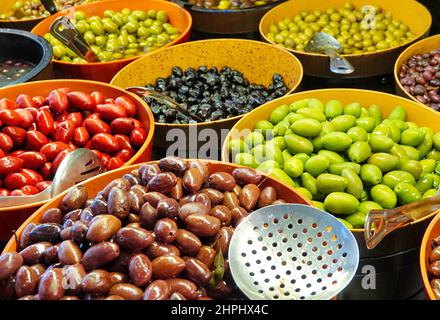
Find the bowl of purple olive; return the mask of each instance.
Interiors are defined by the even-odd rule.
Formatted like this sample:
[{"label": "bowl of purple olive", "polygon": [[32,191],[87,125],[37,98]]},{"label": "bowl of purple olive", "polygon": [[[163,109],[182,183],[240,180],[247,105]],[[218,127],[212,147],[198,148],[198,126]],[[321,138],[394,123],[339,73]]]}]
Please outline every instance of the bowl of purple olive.
[{"label": "bowl of purple olive", "polygon": [[51,78],[53,74],[51,61],[53,56],[51,45],[44,39],[29,32],[15,29],[4,29],[0,28],[0,88],[7,86],[35,80],[42,80]]},{"label": "bowl of purple olive", "polygon": [[[153,146],[160,149],[166,149],[176,142],[181,150],[183,142],[187,144],[185,150],[198,150],[209,141],[221,148],[222,140],[235,123],[246,114],[265,103],[293,92],[301,83],[303,71],[299,60],[282,48],[256,41],[233,39],[215,39],[189,42],[153,52],[133,62],[121,70],[110,83],[122,88],[140,87],[150,92],[158,92],[174,100],[184,112],[179,111],[168,104],[156,99],[145,98],[155,117],[156,129]],[[218,159],[221,154],[209,156],[210,159]],[[187,141],[175,141],[185,137]],[[192,153],[193,157],[202,155]]]},{"label": "bowl of purple olive", "polygon": [[440,35],[435,35],[415,43],[409,47],[400,55],[395,64],[394,70],[396,85],[396,92],[401,95],[423,104],[437,111],[440,111]]}]

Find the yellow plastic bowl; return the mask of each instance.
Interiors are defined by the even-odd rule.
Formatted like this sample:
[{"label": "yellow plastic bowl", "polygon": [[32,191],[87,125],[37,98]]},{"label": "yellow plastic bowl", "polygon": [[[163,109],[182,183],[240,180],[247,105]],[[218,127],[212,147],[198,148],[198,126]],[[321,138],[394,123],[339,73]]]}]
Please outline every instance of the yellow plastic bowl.
[{"label": "yellow plastic bowl", "polygon": [[[389,94],[367,90],[353,89],[326,89],[318,90],[306,91],[282,97],[265,104],[242,118],[232,129],[226,138],[222,150],[222,161],[229,161],[228,142],[232,139],[240,137],[240,132],[247,133],[254,128],[256,122],[260,120],[267,120],[271,112],[277,107],[283,104],[290,104],[295,101],[307,98],[315,98],[319,99],[325,103],[332,99],[338,99],[344,104],[348,104],[354,102],[358,102],[363,106],[368,106],[372,104],[378,104],[385,118],[390,113],[395,106],[401,106],[406,109],[407,119],[421,126],[429,127],[436,132],[440,131],[440,114],[427,107],[404,98]],[[352,229],[356,237],[359,240],[363,239],[363,229]],[[430,219],[434,216],[436,211],[428,216],[411,223],[410,227],[416,223]]]},{"label": "yellow plastic bowl", "polygon": [[[303,72],[301,64],[295,57],[282,48],[256,41],[233,39],[216,39],[190,42],[159,50],[151,53],[125,67],[112,79],[111,84],[124,88],[131,86],[142,86],[155,83],[158,77],[169,77],[173,66],[178,66],[184,69],[191,67],[197,68],[203,65],[220,68],[227,66],[241,71],[250,82],[269,85],[272,79],[273,74],[278,73],[282,75],[290,93],[297,89],[302,80]],[[174,129],[181,129],[188,133],[190,126],[194,129],[195,125],[182,124],[168,124],[156,123],[156,132],[154,142],[154,147],[165,148],[171,144],[166,141],[167,131]],[[229,129],[243,116],[237,116],[231,118],[197,124],[197,129],[201,130],[205,128],[215,129],[220,135],[221,129]]]},{"label": "yellow plastic bowl", "polygon": [[433,50],[440,48],[440,34],[435,35],[419,41],[413,44],[403,51],[399,56],[394,66],[394,75],[396,86],[396,93],[402,96],[406,97],[415,101],[422,104],[415,97],[405,90],[403,85],[399,82],[399,72],[402,65],[406,63],[408,59],[412,56],[419,54],[427,53]]},{"label": "yellow plastic bowl", "polygon": [[[368,77],[391,73],[393,69],[394,62],[398,56],[407,46],[421,38],[426,37],[429,32],[432,20],[430,13],[423,5],[416,1],[412,0],[386,1],[376,0],[352,0],[351,3],[356,7],[360,7],[366,5],[377,5],[385,11],[390,13],[397,19],[409,27],[410,30],[415,34],[415,38],[411,41],[396,47],[369,53],[343,55],[354,65],[355,70],[352,74],[343,76],[343,78],[357,78]],[[323,10],[342,7],[347,0],[293,0],[281,4],[267,12],[260,22],[260,33],[265,40],[270,42],[266,37],[270,25],[275,23],[287,17],[292,17],[302,11]],[[304,52],[288,49],[298,57],[303,65],[305,74],[307,75],[332,78],[337,76],[329,71],[329,57],[321,54]]]},{"label": "yellow plastic bowl", "polygon": [[[99,91],[103,93],[105,97],[111,97],[126,96],[133,100],[136,106],[137,112],[136,118],[143,123],[147,131],[147,138],[142,146],[129,161],[123,165],[126,166],[136,163],[140,163],[151,159],[152,143],[154,132],[154,118],[150,109],[146,107],[146,103],[141,99],[130,93],[108,84],[93,81],[77,80],[47,80],[43,81],[30,82],[0,89],[0,97],[15,100],[19,94],[24,93],[34,96],[38,95],[47,96],[53,89],[66,87],[72,90],[91,92],[94,91]],[[26,219],[38,208],[48,201],[47,200],[36,203],[29,203],[24,205],[9,207],[2,207],[0,202],[0,241],[8,239],[11,235],[11,231],[19,227],[22,222]]]}]

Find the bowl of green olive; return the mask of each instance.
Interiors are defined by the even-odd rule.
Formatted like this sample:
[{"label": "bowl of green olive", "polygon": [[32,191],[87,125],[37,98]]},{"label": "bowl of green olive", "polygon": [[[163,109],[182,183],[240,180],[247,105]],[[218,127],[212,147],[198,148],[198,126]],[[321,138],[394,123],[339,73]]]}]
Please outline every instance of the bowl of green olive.
[{"label": "bowl of green olive", "polygon": [[[2,0],[0,3],[0,27],[19,29],[30,31],[35,26],[45,18],[49,16],[50,14],[45,8],[39,0]],[[54,3],[58,10],[66,9],[76,5],[91,3],[100,0],[54,0]]]},{"label": "bowl of green olive", "polygon": [[402,51],[411,44],[428,35],[432,22],[432,18],[428,10],[419,2],[410,0],[392,1],[364,0],[354,0],[350,1],[342,0],[316,0],[312,1],[302,0],[286,2],[277,6],[265,14],[259,25],[261,36],[270,43],[284,47],[296,55],[302,63],[306,75],[329,78],[338,77],[329,69],[330,61],[327,55],[305,51],[307,44],[316,32],[324,32],[336,38],[342,45],[341,53],[355,68],[354,72],[342,77],[347,78],[360,78],[376,76],[392,73],[394,62]]},{"label": "bowl of green olive", "polygon": [[[110,0],[103,2],[97,2],[79,6],[59,12],[45,19],[34,28],[32,32],[45,38],[52,45],[54,54],[54,68],[56,75],[65,78],[76,78],[106,82],[110,82],[114,75],[126,65],[143,55],[163,47],[166,47],[189,40],[192,22],[191,15],[179,6],[168,1],[152,0],[147,1],[127,0]],[[88,62],[64,45],[49,32],[50,27],[54,20],[64,15],[69,18],[97,56],[99,62]]]}]

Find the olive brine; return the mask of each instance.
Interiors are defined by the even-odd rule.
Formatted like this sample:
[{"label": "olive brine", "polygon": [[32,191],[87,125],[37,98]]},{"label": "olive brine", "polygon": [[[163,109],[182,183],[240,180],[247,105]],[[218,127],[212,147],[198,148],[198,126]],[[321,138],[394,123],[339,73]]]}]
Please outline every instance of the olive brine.
[{"label": "olive brine", "polygon": [[[170,76],[166,78],[158,77],[155,84],[147,84],[146,88],[164,93],[183,105],[191,113],[207,121],[224,119],[244,114],[265,103],[286,94],[289,90],[280,74],[274,74],[271,84],[267,88],[261,84],[253,84],[239,71],[226,66],[219,70],[215,67],[200,66],[197,70],[193,68],[189,68],[184,71],[175,65]],[[180,124],[195,123],[195,120],[180,112],[154,100],[146,98],[146,102],[150,105],[157,122],[162,123],[171,123]]]}]

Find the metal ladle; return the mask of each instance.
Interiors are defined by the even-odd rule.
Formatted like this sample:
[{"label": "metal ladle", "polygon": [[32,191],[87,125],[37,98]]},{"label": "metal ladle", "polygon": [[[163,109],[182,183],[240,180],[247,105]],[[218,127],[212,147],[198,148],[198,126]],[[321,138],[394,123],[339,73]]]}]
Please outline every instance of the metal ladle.
[{"label": "metal ladle", "polygon": [[88,62],[99,62],[100,60],[85,40],[81,34],[67,17],[63,16],[58,18],[51,24],[50,29],[50,33],[57,39],[70,49]]},{"label": "metal ladle", "polygon": [[414,221],[421,219],[436,211],[440,210],[440,186],[436,195],[430,198],[410,203],[406,205],[391,209],[377,210],[371,210],[368,214],[364,226],[365,240],[368,249],[373,249],[390,233],[409,224]]},{"label": "metal ladle", "polygon": [[201,122],[205,122],[205,120],[196,115],[192,113],[186,108],[169,96],[157,91],[148,89],[144,87],[128,87],[124,90],[126,90],[139,96],[143,98],[149,98],[153,99],[174,109],[186,115],[194,120]]},{"label": "metal ladle", "polygon": [[339,41],[330,35],[326,33],[322,32],[317,32],[313,37],[307,44],[305,48],[306,51],[327,54],[330,58],[330,69],[332,73],[339,74],[350,74],[354,72],[354,68],[347,59],[339,55],[342,49],[342,46]]},{"label": "metal ladle", "polygon": [[67,155],[58,168],[51,185],[43,191],[35,195],[25,196],[14,196],[0,197],[0,207],[6,207],[15,206],[38,202],[51,199],[60,193],[79,183],[104,172],[105,172],[105,168],[100,160],[95,153],[88,149],[82,148],[73,151]]}]

